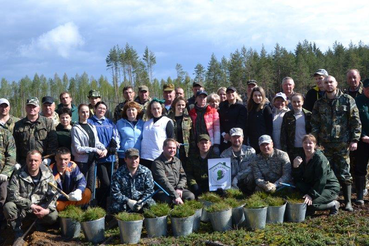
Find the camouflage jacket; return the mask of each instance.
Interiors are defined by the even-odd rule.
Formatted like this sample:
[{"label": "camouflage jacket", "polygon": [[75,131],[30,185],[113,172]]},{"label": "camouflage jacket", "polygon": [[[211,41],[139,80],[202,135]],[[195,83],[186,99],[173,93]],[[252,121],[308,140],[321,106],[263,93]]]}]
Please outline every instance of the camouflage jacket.
[{"label": "camouflage jacket", "polygon": [[9,178],[12,173],[14,169],[14,167],[16,163],[16,148],[15,141],[12,134],[7,130],[2,128],[0,128],[0,173],[8,176]]},{"label": "camouflage jacket", "polygon": [[[285,113],[284,117],[283,118],[281,129],[281,137],[280,135],[281,148],[282,150],[288,152],[292,150],[294,148],[295,144],[296,123],[296,119],[294,115],[294,110]],[[305,119],[305,129],[307,134],[311,132],[311,124],[310,126],[311,117],[312,113],[306,109],[302,109]]]},{"label": "camouflage jacket", "polygon": [[47,205],[51,199],[51,201],[48,207],[51,211],[55,211],[56,208],[57,192],[47,183],[50,182],[56,185],[53,175],[51,171],[48,167],[41,163],[39,168],[41,173],[40,181],[36,187],[31,177],[27,171],[27,165],[16,171],[9,182],[8,189],[8,194],[7,201],[15,203],[19,209],[25,210],[31,213],[30,208],[32,204],[36,204],[46,208],[46,203]]},{"label": "camouflage jacket", "polygon": [[287,153],[278,149],[274,149],[274,153],[270,156],[266,156],[261,153],[258,154],[252,163],[252,169],[256,185],[263,185],[266,180],[272,183],[275,183],[278,188],[280,182],[289,183],[291,182],[291,165],[290,160]]},{"label": "camouflage jacket", "polygon": [[114,114],[114,122],[116,122],[120,119],[122,118],[122,114],[124,106],[127,101],[123,101],[125,102],[120,103],[115,107]]},{"label": "camouflage jacket", "polygon": [[232,181],[235,176],[239,180],[240,180],[248,176],[248,174],[252,173],[252,169],[251,164],[256,155],[256,151],[251,147],[250,146],[242,145],[240,156],[241,157],[237,157],[234,153],[232,147],[230,147],[222,152],[220,156],[222,158],[231,158],[231,163]]},{"label": "camouflage jacket", "polygon": [[354,98],[354,99],[359,96],[362,95],[363,95],[363,91],[364,87],[363,88],[363,83],[360,81],[358,90],[354,91],[351,91],[349,87],[343,90],[343,93],[347,94]]},{"label": "camouflage jacket", "polygon": [[317,139],[319,143],[342,142],[348,143],[353,142],[358,142],[361,134],[361,122],[359,116],[359,112],[354,99],[350,96],[338,90],[337,93],[336,98],[332,100],[328,99],[326,94],[315,103],[312,113],[311,123],[312,129],[312,133]]},{"label": "camouflage jacket", "polygon": [[[187,158],[188,156],[190,147],[190,143],[193,144],[194,144],[194,142],[192,138],[192,122],[191,118],[188,114],[184,114],[183,117],[181,127],[182,131],[183,141],[184,147],[186,154]],[[168,117],[173,120],[174,126],[174,137],[178,142],[177,135],[176,137],[178,125],[176,122],[174,113],[171,109],[168,114]]]},{"label": "camouflage jacket", "polygon": [[[112,200],[111,205],[109,209],[111,213],[118,213],[124,211],[128,209],[127,203],[128,199],[139,200],[143,200],[148,197],[154,193],[154,182],[152,174],[150,170],[146,167],[140,164],[134,176],[132,176],[128,169],[126,165],[123,165],[114,173],[111,185],[111,194]],[[150,198],[144,202],[150,205],[155,203],[153,199]]]},{"label": "camouflage jacket", "polygon": [[187,161],[187,178],[189,186],[191,186],[197,184],[202,188],[205,189],[206,187],[208,192],[209,179],[208,181],[208,159],[219,158],[219,157],[220,156],[215,153],[214,152],[212,147],[211,147],[205,159],[203,159],[200,155],[199,151],[194,152],[196,153],[191,154]]},{"label": "camouflage jacket", "polygon": [[[59,116],[57,112],[55,110],[52,117],[53,118],[49,118],[53,120],[54,127],[56,128],[56,127],[60,122]],[[43,116],[45,115],[41,112],[40,115]]]},{"label": "camouflage jacket", "polygon": [[4,124],[0,124],[0,127],[4,128],[8,130],[12,133],[13,133],[14,128],[16,121],[17,123],[20,119],[11,115],[10,116],[10,117],[7,122],[3,125]]},{"label": "camouflage jacket", "polygon": [[148,120],[146,112],[149,104],[151,102],[151,98],[147,98],[149,99],[145,101],[147,102],[141,103],[139,97],[136,97],[134,101],[138,103],[139,104],[141,108],[141,112],[139,116],[138,114],[138,118],[144,120],[142,121],[146,121]]},{"label": "camouflage jacket", "polygon": [[179,196],[175,190],[178,189],[184,189],[186,185],[187,179],[186,174],[183,168],[181,161],[177,157],[173,157],[172,161],[167,160],[163,153],[152,163],[152,171],[154,179],[157,182],[175,199],[179,197]]},{"label": "camouflage jacket", "polygon": [[39,116],[35,122],[30,122],[26,117],[16,123],[14,129],[14,136],[16,144],[17,152],[17,161],[22,164],[26,163],[25,162],[26,156],[28,151],[35,149],[41,152],[42,155],[47,155],[55,153],[55,152],[58,147],[58,143],[56,131],[52,120],[42,116]]}]

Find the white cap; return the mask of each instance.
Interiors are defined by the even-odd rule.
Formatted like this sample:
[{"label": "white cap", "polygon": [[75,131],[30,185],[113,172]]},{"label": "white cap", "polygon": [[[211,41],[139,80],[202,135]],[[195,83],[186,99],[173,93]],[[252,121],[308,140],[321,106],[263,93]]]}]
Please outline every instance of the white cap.
[{"label": "white cap", "polygon": [[3,104],[8,104],[6,105],[10,106],[10,104],[8,100],[4,98],[0,98],[0,105]]}]

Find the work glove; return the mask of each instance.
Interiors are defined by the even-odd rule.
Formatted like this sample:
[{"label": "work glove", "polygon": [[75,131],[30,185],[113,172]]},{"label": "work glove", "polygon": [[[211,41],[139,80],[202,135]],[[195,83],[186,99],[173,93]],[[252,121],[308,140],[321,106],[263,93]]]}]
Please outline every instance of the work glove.
[{"label": "work glove", "polygon": [[133,211],[137,212],[141,210],[144,204],[143,205],[142,200],[140,200],[134,205],[133,210]]},{"label": "work glove", "polygon": [[232,187],[236,189],[239,189],[238,185],[238,181],[237,177],[234,177],[233,181],[232,182]]},{"label": "work glove", "polygon": [[42,164],[46,165],[44,166],[49,166],[51,163],[51,159],[47,158],[46,158],[44,160],[43,158]]},{"label": "work glove", "polygon": [[134,206],[136,205],[137,201],[136,200],[128,199],[127,204],[130,209],[134,211]]},{"label": "work glove", "polygon": [[19,170],[22,166],[18,163],[16,163],[14,167],[14,170]]},{"label": "work glove", "polygon": [[82,191],[79,189],[74,190],[76,191],[71,192],[67,195],[69,195],[69,201],[78,201],[82,200]]},{"label": "work glove", "polygon": [[268,180],[265,185],[266,189],[266,192],[273,193],[276,191],[276,185],[274,183],[270,183]]},{"label": "work glove", "polygon": [[5,182],[7,181],[8,177],[8,176],[4,174],[0,174],[0,183]]}]

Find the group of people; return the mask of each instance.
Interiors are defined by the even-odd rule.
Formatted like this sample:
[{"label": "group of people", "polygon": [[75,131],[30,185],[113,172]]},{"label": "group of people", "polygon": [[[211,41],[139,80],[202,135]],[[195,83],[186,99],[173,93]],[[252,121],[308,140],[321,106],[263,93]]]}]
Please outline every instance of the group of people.
[{"label": "group of people", "polygon": [[[42,97],[41,105],[37,97],[28,98],[25,108],[26,117],[20,120],[10,114],[10,102],[4,98],[0,99],[0,204],[2,226],[7,222],[13,229],[17,238],[22,234],[21,222],[28,214],[38,218],[40,223],[54,223],[57,218],[57,212],[72,204],[86,206],[92,202],[114,213],[125,211],[137,212],[157,201],[173,204],[182,204],[187,200],[195,199],[203,193],[209,191],[208,160],[215,158],[230,158],[232,186],[248,195],[258,190],[273,192],[287,185],[296,186],[307,204],[315,210],[330,209],[330,214],[337,214],[340,205],[337,200],[341,186],[345,200],[345,209],[352,212],[351,193],[353,180],[350,170],[350,158],[354,164],[355,183],[357,196],[356,203],[362,206],[366,182],[366,173],[369,150],[369,78],[361,82],[360,73],[355,68],[347,72],[348,89],[341,91],[338,87],[338,82],[323,69],[319,69],[313,74],[316,84],[306,95],[294,92],[294,80],[290,77],[283,78],[282,89],[269,101],[263,88],[257,85],[256,79],[247,81],[247,92],[242,98],[234,86],[220,88],[209,95],[201,82],[194,82],[192,88],[193,95],[186,100],[183,88],[176,88],[171,84],[163,84],[163,100],[150,97],[149,88],[144,85],[139,86],[137,98],[133,86],[124,86],[123,91],[124,100],[111,112],[98,91],[92,90],[88,94],[89,104],[74,105],[72,96],[67,92],[60,93],[60,104],[56,106],[55,99],[49,96]],[[54,189],[53,185],[57,186],[61,192]],[[16,163],[21,164],[17,171]]]}]

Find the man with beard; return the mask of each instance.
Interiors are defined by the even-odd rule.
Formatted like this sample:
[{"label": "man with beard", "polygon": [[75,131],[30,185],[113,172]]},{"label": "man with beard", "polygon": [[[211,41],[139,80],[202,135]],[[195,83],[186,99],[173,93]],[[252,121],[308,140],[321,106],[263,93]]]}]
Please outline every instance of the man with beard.
[{"label": "man with beard", "polygon": [[325,95],[315,103],[312,113],[311,123],[312,129],[312,134],[317,138],[319,145],[324,146],[324,153],[328,160],[337,178],[341,184],[345,201],[345,210],[349,211],[353,211],[351,203],[351,190],[352,178],[350,172],[350,165],[349,152],[357,150],[357,146],[361,136],[361,122],[359,116],[359,112],[354,99],[337,88],[338,83],[333,76],[327,76],[324,81]]}]

